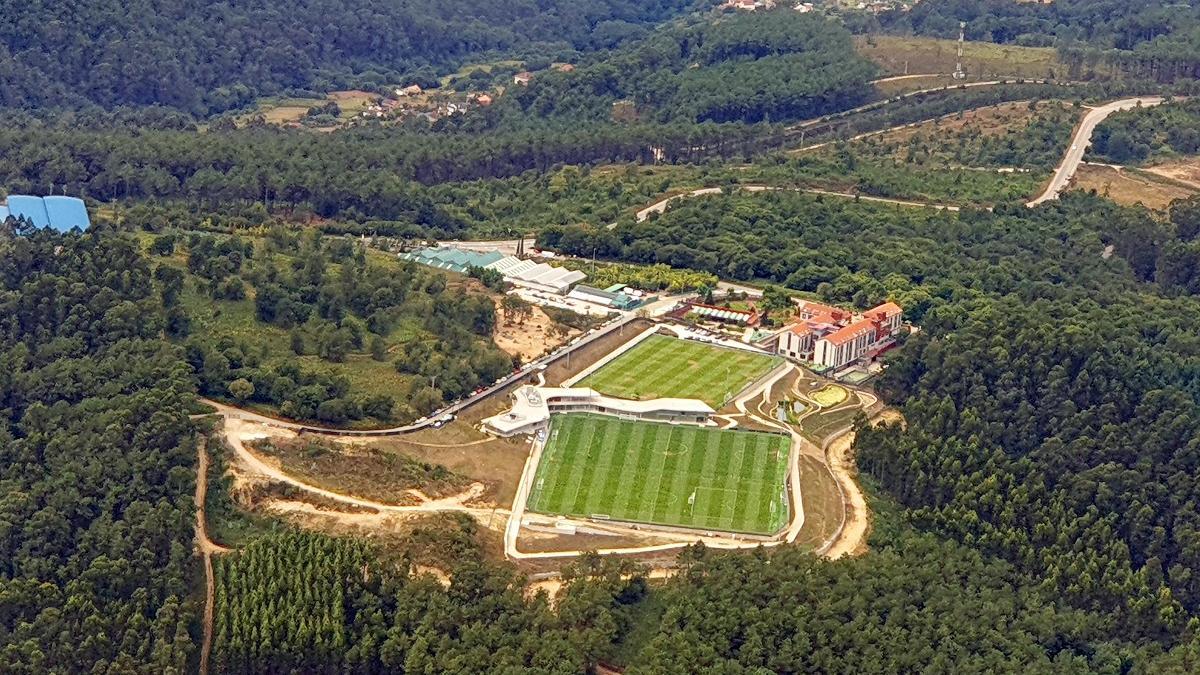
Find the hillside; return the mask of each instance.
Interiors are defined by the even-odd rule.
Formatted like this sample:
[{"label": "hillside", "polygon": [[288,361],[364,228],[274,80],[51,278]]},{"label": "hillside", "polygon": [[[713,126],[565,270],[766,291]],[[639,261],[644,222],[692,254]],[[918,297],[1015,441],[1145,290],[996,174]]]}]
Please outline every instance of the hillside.
[{"label": "hillside", "polygon": [[692,1],[668,0],[648,2],[556,0],[547,3],[456,0],[436,4],[371,0],[299,0],[284,7],[266,0],[232,3],[203,0],[136,0],[132,2],[70,0],[53,3],[5,3],[0,34],[0,108],[76,108],[92,104],[105,107],[163,105],[200,115],[244,106],[260,96],[300,90],[319,91],[435,82],[439,74],[455,70],[464,60],[495,53],[548,57],[612,47],[691,7]]}]

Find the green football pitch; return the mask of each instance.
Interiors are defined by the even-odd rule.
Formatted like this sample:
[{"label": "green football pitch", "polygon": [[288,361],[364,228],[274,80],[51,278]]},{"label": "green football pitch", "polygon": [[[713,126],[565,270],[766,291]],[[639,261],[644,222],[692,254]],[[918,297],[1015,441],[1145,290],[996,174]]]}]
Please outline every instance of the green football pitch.
[{"label": "green football pitch", "polygon": [[643,400],[659,398],[683,398],[700,400],[717,409],[748,384],[761,377],[779,362],[779,358],[764,354],[710,345],[695,341],[679,339],[656,334],[651,336],[580,381],[577,386],[592,388],[603,394],[620,398]]},{"label": "green football pitch", "polygon": [[573,414],[553,417],[527,506],[531,511],[555,515],[608,518],[614,520],[767,535],[779,532],[790,518],[785,488],[791,438],[775,434],[623,420],[599,415]]}]

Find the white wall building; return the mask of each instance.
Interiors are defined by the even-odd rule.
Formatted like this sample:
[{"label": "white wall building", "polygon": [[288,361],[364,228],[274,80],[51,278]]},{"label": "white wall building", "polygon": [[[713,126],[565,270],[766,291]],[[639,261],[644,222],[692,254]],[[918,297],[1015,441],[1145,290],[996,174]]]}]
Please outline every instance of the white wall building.
[{"label": "white wall building", "polygon": [[642,401],[615,398],[604,396],[589,388],[576,387],[570,388],[525,385],[514,391],[510,410],[482,421],[486,432],[505,437],[533,433],[547,425],[552,413],[567,413],[574,412],[603,414],[622,418],[683,424],[703,425],[708,423],[715,410],[700,400],[665,398]]}]

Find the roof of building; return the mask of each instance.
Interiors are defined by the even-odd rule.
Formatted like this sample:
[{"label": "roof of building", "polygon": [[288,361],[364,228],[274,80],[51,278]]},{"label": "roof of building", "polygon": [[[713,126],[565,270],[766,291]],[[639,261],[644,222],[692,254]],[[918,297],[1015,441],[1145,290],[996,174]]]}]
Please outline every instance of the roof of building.
[{"label": "roof of building", "polygon": [[807,318],[822,318],[823,320],[832,321],[839,317],[849,316],[850,312],[847,310],[808,300],[801,300],[797,302],[797,313]]},{"label": "roof of building", "polygon": [[443,269],[464,273],[472,267],[487,267],[505,257],[498,251],[482,252],[443,246],[423,249],[400,254],[400,258]]},{"label": "roof of building", "polygon": [[569,403],[579,405],[593,405],[621,413],[635,415],[659,413],[675,413],[691,415],[710,415],[716,411],[701,400],[666,398],[639,401],[615,398],[602,395],[590,388],[578,387],[540,387],[532,385],[526,385],[517,389],[512,396],[513,405],[508,411],[484,420],[485,424],[503,433],[511,433],[532,424],[548,420],[551,413],[551,405]]},{"label": "roof of building", "polygon": [[9,195],[7,205],[12,216],[16,218],[24,217],[35,227],[40,228],[49,227],[51,223],[46,209],[44,200],[40,197],[24,195]]},{"label": "roof of building", "polygon": [[875,330],[873,323],[869,320],[864,319],[853,323],[839,329],[821,338],[831,344],[836,345],[844,344],[864,334],[872,332]]},{"label": "roof of building", "polygon": [[885,316],[891,316],[899,314],[902,314],[903,311],[901,307],[895,303],[889,301],[867,311],[863,314],[870,315],[882,314]]}]

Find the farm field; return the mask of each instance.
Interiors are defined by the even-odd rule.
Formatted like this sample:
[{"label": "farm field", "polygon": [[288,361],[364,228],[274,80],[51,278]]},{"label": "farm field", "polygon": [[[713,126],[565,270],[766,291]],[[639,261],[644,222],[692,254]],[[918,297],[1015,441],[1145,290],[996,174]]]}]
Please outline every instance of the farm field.
[{"label": "farm field", "polygon": [[531,512],[582,517],[603,516],[615,520],[767,535],[781,530],[788,520],[789,510],[785,489],[790,442],[788,436],[624,420],[594,415],[562,415],[553,419],[528,504]]},{"label": "farm field", "polygon": [[603,394],[621,398],[644,400],[659,398],[684,398],[702,400],[717,409],[745,386],[761,377],[779,362],[778,358],[768,355],[713,346],[698,342],[659,335],[653,335],[579,382],[577,386],[590,387]]}]

